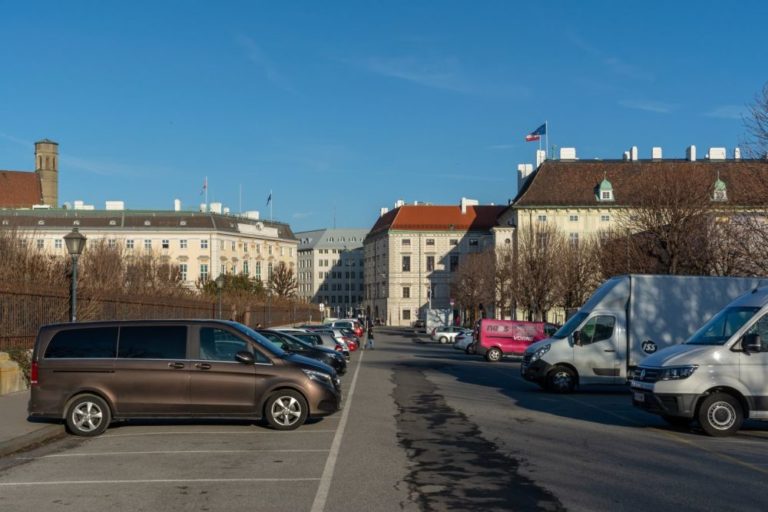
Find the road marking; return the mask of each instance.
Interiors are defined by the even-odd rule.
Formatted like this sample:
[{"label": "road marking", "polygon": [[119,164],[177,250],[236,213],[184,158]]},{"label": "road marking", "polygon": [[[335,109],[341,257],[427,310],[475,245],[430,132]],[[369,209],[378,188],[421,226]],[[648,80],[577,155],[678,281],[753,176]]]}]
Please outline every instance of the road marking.
[{"label": "road marking", "polygon": [[332,443],[330,451],[324,470],[322,474],[317,492],[311,508],[311,512],[323,512],[326,504],[335,468],[349,413],[351,406],[359,371],[362,365],[363,353],[361,353],[351,384],[348,398]]},{"label": "road marking", "polygon": [[334,433],[336,430],[310,430],[305,428],[293,431],[240,431],[236,432],[230,431],[172,431],[152,432],[121,434],[111,434],[93,437],[92,440],[99,440],[124,437],[155,436],[168,435],[265,435],[269,434],[289,436],[298,434],[321,433]]},{"label": "road marking", "polygon": [[326,453],[330,451],[326,449],[265,449],[261,450],[177,450],[155,451],[128,451],[106,452],[72,453],[53,454],[37,457],[15,457],[20,460],[32,460],[54,458],[83,457],[115,456],[126,455],[166,455],[189,454],[241,454],[264,453]]},{"label": "road marking", "polygon": [[74,485],[94,485],[139,484],[146,484],[157,483],[166,484],[170,483],[174,484],[181,483],[249,483],[272,482],[301,482],[318,481],[320,478],[236,478],[232,479],[150,479],[128,480],[107,480],[67,481],[33,482],[0,482],[0,487],[23,486],[51,486]]}]

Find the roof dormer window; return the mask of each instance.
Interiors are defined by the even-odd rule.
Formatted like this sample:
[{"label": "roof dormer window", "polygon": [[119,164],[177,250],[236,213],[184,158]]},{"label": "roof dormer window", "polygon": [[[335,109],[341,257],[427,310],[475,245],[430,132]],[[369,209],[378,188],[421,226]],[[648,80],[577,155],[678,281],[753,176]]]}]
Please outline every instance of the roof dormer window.
[{"label": "roof dormer window", "polygon": [[714,184],[714,188],[712,197],[712,201],[719,202],[723,202],[727,201],[727,187],[725,182],[720,179],[718,174],[718,177]]},{"label": "roof dormer window", "polygon": [[605,177],[600,183],[597,188],[596,199],[601,202],[611,202],[615,201],[613,187],[610,181],[608,181]]}]

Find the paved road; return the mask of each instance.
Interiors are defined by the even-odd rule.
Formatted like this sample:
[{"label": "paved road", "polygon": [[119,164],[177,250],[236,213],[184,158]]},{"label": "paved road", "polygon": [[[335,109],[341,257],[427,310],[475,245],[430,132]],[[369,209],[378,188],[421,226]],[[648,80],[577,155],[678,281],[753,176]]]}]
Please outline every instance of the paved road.
[{"label": "paved road", "polygon": [[457,510],[767,510],[768,494],[763,490],[768,472],[768,427],[757,422],[732,439],[712,439],[698,433],[669,429],[658,418],[632,408],[627,391],[587,390],[567,397],[549,395],[519,378],[519,366],[514,360],[492,364],[400,331],[381,329],[377,335],[377,350],[354,354],[349,373],[344,377],[345,411],[292,432],[277,432],[247,423],[131,423],[112,428],[96,439],[69,438],[12,458],[0,459],[0,510],[81,510],[88,511],[223,510],[328,511]]}]

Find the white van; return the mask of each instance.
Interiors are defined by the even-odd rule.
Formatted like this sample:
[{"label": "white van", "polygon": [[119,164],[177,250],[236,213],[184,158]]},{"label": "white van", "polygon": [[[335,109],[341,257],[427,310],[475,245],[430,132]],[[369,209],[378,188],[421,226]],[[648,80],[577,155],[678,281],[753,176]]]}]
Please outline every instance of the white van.
[{"label": "white van", "polygon": [[631,385],[634,405],[661,416],[675,426],[685,426],[696,420],[707,434],[714,436],[726,436],[738,431],[744,418],[768,420],[768,286],[747,293],[729,304],[691,336],[684,344],[664,349],[646,359],[635,370]]}]

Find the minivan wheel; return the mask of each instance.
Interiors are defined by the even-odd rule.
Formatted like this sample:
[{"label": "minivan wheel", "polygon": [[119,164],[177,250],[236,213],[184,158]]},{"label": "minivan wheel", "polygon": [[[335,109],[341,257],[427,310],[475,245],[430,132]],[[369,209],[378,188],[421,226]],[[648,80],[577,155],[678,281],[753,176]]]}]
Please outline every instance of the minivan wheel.
[{"label": "minivan wheel", "polygon": [[66,425],[69,432],[75,435],[89,437],[100,435],[108,428],[111,420],[111,412],[107,403],[101,398],[95,395],[81,395],[71,402],[66,413]]},{"label": "minivan wheel", "polygon": [[285,390],[280,390],[271,395],[267,401],[265,406],[266,420],[271,427],[277,430],[292,430],[297,428],[303,424],[306,420],[308,415],[308,407],[306,401],[302,395],[296,391],[287,389]]},{"label": "minivan wheel", "polygon": [[495,347],[491,347],[486,353],[486,360],[490,362],[498,362],[502,358],[502,354],[501,350]]},{"label": "minivan wheel", "polygon": [[576,375],[570,368],[563,366],[556,366],[547,376],[547,384],[546,388],[551,392],[560,393],[569,393],[574,390],[576,383]]},{"label": "minivan wheel", "polygon": [[713,393],[705,398],[701,404],[698,413],[698,419],[702,428],[708,435],[719,437],[727,436],[735,434],[740,428],[743,421],[743,411],[741,405],[737,399],[730,395],[725,393]]}]

